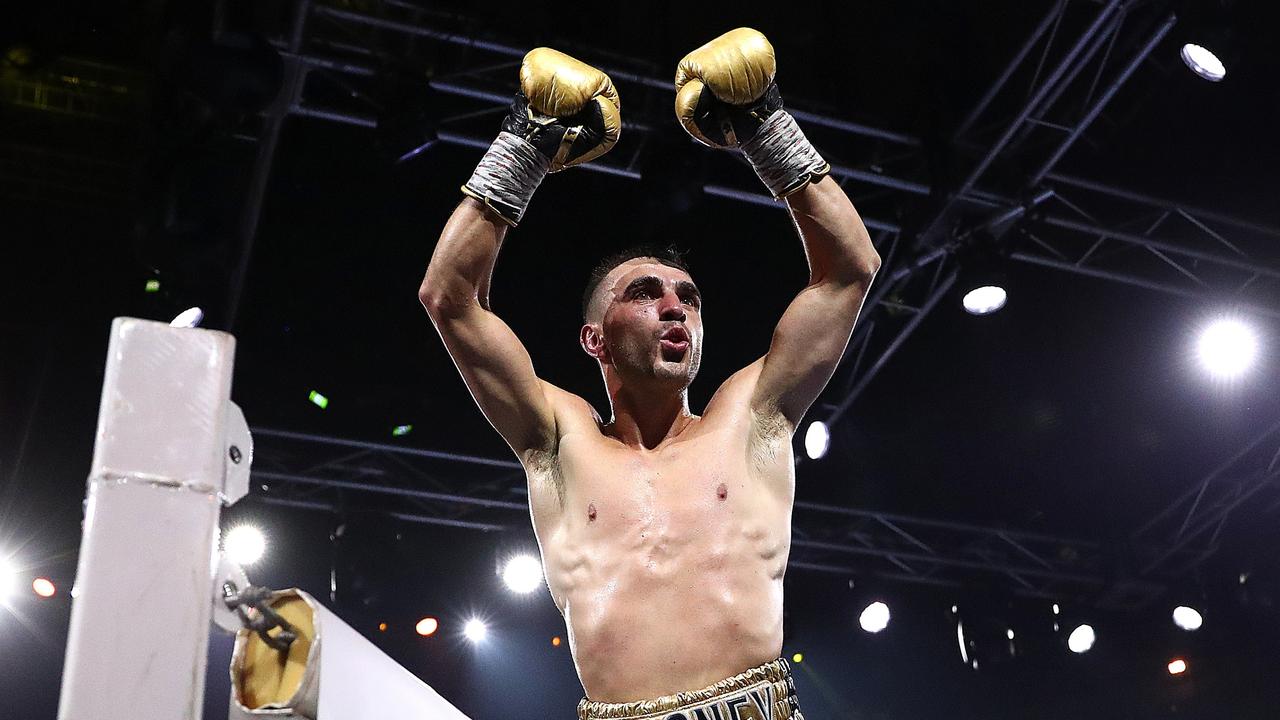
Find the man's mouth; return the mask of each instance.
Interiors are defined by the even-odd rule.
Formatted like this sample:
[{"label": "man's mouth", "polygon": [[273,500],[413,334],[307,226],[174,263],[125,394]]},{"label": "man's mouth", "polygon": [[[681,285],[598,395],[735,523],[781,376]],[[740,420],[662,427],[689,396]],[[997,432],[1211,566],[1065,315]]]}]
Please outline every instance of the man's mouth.
[{"label": "man's mouth", "polygon": [[674,355],[676,359],[688,349],[690,344],[687,331],[682,327],[678,326],[674,326],[665,331],[660,338],[660,345],[664,355]]}]

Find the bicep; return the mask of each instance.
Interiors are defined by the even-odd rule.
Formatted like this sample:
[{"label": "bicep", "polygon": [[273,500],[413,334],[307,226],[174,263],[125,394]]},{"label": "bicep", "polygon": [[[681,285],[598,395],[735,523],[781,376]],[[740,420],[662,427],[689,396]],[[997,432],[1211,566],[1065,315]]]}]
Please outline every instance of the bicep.
[{"label": "bicep", "polygon": [[791,424],[793,430],[828,383],[843,355],[870,282],[869,278],[865,281],[849,283],[824,282],[811,285],[800,292],[787,308],[775,329],[768,352],[763,360],[752,398],[752,406],[762,412],[780,412]]},{"label": "bicep", "polygon": [[556,442],[556,421],[551,397],[552,387],[536,376],[529,353],[509,326],[495,314],[474,303],[450,313],[432,313],[432,320],[465,384],[488,421],[521,458],[530,450],[553,450]]}]

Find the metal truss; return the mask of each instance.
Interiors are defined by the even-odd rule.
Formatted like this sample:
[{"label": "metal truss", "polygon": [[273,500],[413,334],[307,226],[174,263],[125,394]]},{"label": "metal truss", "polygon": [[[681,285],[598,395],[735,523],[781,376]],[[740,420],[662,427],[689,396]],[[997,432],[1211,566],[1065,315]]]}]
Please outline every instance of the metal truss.
[{"label": "metal truss", "polygon": [[1256,506],[1269,505],[1269,511],[1280,507],[1280,421],[1258,435],[1240,450],[1187,489],[1168,505],[1134,531],[1132,538],[1135,549],[1147,549],[1137,557],[1139,575],[1145,577],[1181,574],[1201,564],[1219,550],[1221,534],[1229,516],[1248,502]]},{"label": "metal truss", "polygon": [[[1158,597],[1165,589],[1159,580],[1125,580],[1111,571],[1116,562],[1099,543],[1035,533],[858,509],[800,500],[794,504],[791,569],[876,577],[917,584],[958,587],[977,582],[1004,585],[1017,595],[1119,608],[1139,607]],[[378,511],[401,521],[488,531],[528,528],[528,502],[523,470],[517,462],[265,428],[254,428],[255,446],[252,498],[267,504],[331,512]]]}]

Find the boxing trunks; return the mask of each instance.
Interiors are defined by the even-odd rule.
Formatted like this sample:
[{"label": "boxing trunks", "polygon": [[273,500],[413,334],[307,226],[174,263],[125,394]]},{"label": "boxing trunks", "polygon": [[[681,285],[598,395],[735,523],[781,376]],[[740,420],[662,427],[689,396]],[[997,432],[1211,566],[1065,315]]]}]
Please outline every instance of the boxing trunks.
[{"label": "boxing trunks", "polygon": [[798,704],[789,665],[785,659],[779,658],[698,690],[686,691],[649,700],[621,703],[607,703],[583,699],[578,706],[578,720],[803,720]]}]

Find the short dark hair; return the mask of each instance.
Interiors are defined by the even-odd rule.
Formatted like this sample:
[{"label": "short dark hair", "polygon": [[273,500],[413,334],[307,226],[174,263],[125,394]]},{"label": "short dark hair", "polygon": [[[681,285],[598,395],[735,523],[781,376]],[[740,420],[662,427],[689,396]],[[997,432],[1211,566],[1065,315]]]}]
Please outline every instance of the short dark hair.
[{"label": "short dark hair", "polygon": [[686,251],[681,250],[673,244],[663,245],[645,242],[633,245],[610,254],[604,258],[591,270],[582,299],[582,315],[584,324],[588,322],[589,307],[595,292],[602,281],[613,269],[630,260],[638,258],[652,258],[662,264],[679,269],[691,274],[685,258]]}]

